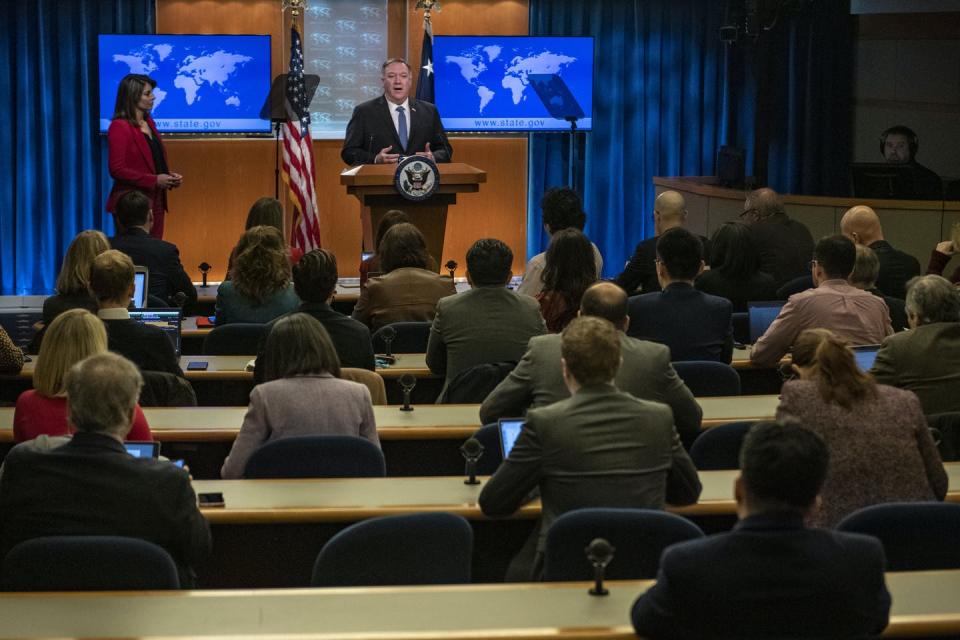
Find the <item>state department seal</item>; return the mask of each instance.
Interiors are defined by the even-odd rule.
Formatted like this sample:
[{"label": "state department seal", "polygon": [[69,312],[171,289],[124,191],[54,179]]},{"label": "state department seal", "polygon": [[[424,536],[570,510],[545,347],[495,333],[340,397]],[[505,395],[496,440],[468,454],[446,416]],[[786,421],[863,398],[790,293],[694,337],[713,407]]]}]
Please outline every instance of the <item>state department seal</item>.
[{"label": "state department seal", "polygon": [[422,156],[407,156],[399,162],[396,170],[394,180],[397,191],[405,198],[412,201],[422,201],[433,195],[440,183],[440,175],[436,164],[431,160]]}]

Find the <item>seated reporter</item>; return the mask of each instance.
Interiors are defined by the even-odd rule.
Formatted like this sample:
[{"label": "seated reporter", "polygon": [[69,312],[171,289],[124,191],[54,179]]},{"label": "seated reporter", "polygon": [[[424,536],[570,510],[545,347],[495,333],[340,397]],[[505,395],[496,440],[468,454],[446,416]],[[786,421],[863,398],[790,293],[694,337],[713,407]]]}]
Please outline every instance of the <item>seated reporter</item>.
[{"label": "seated reporter", "polygon": [[393,226],[386,232],[377,250],[383,275],[369,279],[366,287],[362,289],[352,315],[355,320],[365,323],[373,332],[385,325],[402,321],[429,322],[433,320],[438,299],[457,293],[453,280],[428,269],[430,262],[423,234],[411,223],[400,223]]},{"label": "seated reporter", "polygon": [[[401,210],[390,210],[385,213],[377,227],[374,248],[377,251],[387,231],[395,225],[403,223],[411,223],[409,216]],[[361,262],[359,268],[360,286],[365,287],[370,277],[380,275],[382,271],[379,254],[375,252]],[[427,270],[437,272],[436,260],[432,256],[428,256]]]},{"label": "seated reporter", "polygon": [[717,228],[711,239],[708,260],[710,269],[703,271],[697,276],[694,284],[696,289],[710,295],[726,298],[732,302],[734,312],[746,312],[749,301],[776,300],[776,284],[773,276],[760,270],[760,258],[749,227],[742,222],[728,222]]},{"label": "seated reporter", "polygon": [[698,237],[680,226],[665,232],[658,240],[656,270],[663,290],[631,297],[629,301],[630,323],[626,333],[631,337],[660,343],[669,347],[672,361],[704,360],[731,363],[733,350],[732,305],[729,300],[701,292],[694,288],[694,280],[704,267],[702,243]]},{"label": "seated reporter", "polygon": [[[34,439],[40,435],[59,436],[72,433],[68,420],[68,407],[65,379],[71,367],[90,356],[107,352],[107,333],[103,322],[85,309],[72,309],[59,314],[48,328],[34,372],[33,381],[34,389],[22,392],[17,400],[13,423],[14,441],[19,442]],[[134,417],[128,439],[135,441],[153,441],[147,421],[138,403],[134,408]]]},{"label": "seated reporter", "polygon": [[913,392],[918,398],[925,414],[960,411],[960,292],[948,281],[940,276],[927,275],[911,280],[907,286],[906,313],[910,330],[887,338],[878,353],[871,372],[878,382]]},{"label": "seated reporter", "polygon": [[880,268],[880,261],[875,251],[866,245],[856,244],[856,258],[854,267],[847,280],[852,286],[870,293],[882,299],[887,305],[891,320],[891,325],[895,333],[908,329],[908,323],[904,300],[886,295],[876,287],[876,283]]},{"label": "seated reporter", "polygon": [[[271,197],[261,197],[249,209],[244,228],[245,232],[256,226],[267,226],[275,228],[283,235],[283,207],[278,199]],[[287,249],[291,267],[295,266],[305,253],[301,248],[288,245]],[[225,279],[230,279],[236,257],[237,247],[235,246],[231,251],[228,261],[228,267]]]},{"label": "seated reporter", "polygon": [[68,419],[76,432],[67,444],[43,452],[26,446],[15,447],[5,458],[0,486],[0,554],[5,555],[15,544],[38,537],[98,535],[124,536],[144,539],[165,548],[176,562],[182,588],[195,587],[194,567],[209,554],[211,543],[209,527],[197,507],[197,500],[187,471],[168,462],[149,458],[133,458],[121,444],[129,435],[142,383],[141,374],[131,362],[113,353],[99,353],[76,363],[66,375],[65,384],[68,400]]},{"label": "seated reporter", "polygon": [[577,314],[581,299],[587,288],[597,280],[597,275],[591,243],[583,233],[574,228],[567,228],[554,233],[547,251],[542,276],[542,290],[536,295],[548,332],[559,333]]},{"label": "seated reporter", "polygon": [[879,503],[942,500],[947,492],[947,477],[916,395],[890,386],[876,384],[870,375],[860,372],[848,343],[827,330],[815,329],[802,332],[794,347],[792,368],[800,379],[784,383],[776,416],[778,420],[794,419],[815,432],[823,439],[830,453],[830,463],[821,494],[822,507],[810,517],[814,526],[833,527],[844,517],[861,508]]},{"label": "seated reporter", "polygon": [[129,317],[128,306],[134,291],[134,266],[129,256],[117,250],[108,250],[95,258],[91,271],[90,290],[97,299],[99,307],[98,316],[106,325],[109,350],[128,358],[142,370],[165,372],[183,376],[172,344],[163,330],[158,327],[136,322]]},{"label": "seated reporter", "polygon": [[294,311],[300,303],[291,280],[291,269],[285,242],[279,231],[272,227],[260,225],[247,230],[242,236],[236,248],[237,253],[231,280],[222,282],[218,289],[215,309],[217,326],[232,323],[266,323],[286,313]]},{"label": "seated reporter", "polygon": [[154,222],[154,216],[149,198],[141,191],[130,191],[121,197],[116,205],[116,216],[120,226],[118,234],[110,240],[112,248],[123,252],[130,256],[135,265],[148,267],[149,271],[149,293],[173,306],[172,301],[178,293],[182,293],[184,298],[183,306],[197,303],[197,293],[194,285],[182,266],[177,246],[171,243],[150,235]]},{"label": "seated reporter", "polygon": [[523,504],[532,490],[539,487],[542,503],[542,517],[527,544],[512,563],[508,580],[538,580],[541,574],[546,533],[557,517],[570,510],[589,507],[664,508],[665,504],[694,504],[702,491],[697,472],[679,440],[670,408],[663,404],[641,400],[617,389],[613,383],[621,362],[621,337],[612,323],[599,317],[578,317],[563,331],[559,366],[572,397],[528,412],[525,424],[511,452],[482,490],[478,501],[485,516],[509,516]]},{"label": "seated reporter", "polygon": [[[316,249],[304,255],[293,268],[293,278],[295,291],[301,303],[296,312],[309,314],[324,326],[337,353],[341,366],[345,367],[375,370],[375,360],[369,327],[334,310],[330,305],[335,293],[338,280],[338,270],[336,258],[331,252],[323,249]],[[267,338],[275,323],[271,322],[259,342],[254,379],[257,384],[264,381],[263,357]]]},{"label": "seated reporter", "polygon": [[875,636],[887,626],[891,600],[884,579],[885,556],[880,541],[868,536],[807,528],[805,521],[818,510],[818,494],[828,472],[828,448],[818,436],[799,425],[766,422],[755,425],[745,439],[740,455],[740,474],[733,485],[739,520],[733,531],[673,545],[662,553],[656,583],[635,602],[631,616],[636,634],[652,640],[742,638],[846,638]]},{"label": "seated reporter", "polygon": [[285,437],[317,435],[344,435],[364,438],[379,446],[370,392],[365,385],[341,379],[340,363],[327,332],[319,321],[305,313],[294,313],[277,321],[268,337],[262,363],[266,382],[255,387],[251,393],[249,406],[240,430],[220,473],[224,479],[242,478],[248,459],[262,444]]},{"label": "seated reporter", "polygon": [[20,372],[23,366],[24,360],[24,356],[23,352],[12,340],[3,327],[0,327],[0,373],[9,374],[15,374]]}]

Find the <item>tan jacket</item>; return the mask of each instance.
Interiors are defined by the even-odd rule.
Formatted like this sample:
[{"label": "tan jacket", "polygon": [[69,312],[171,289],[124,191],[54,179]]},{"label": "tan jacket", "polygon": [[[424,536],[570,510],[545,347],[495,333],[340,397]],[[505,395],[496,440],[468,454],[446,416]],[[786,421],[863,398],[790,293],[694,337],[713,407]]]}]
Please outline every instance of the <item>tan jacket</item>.
[{"label": "tan jacket", "polygon": [[353,312],[353,318],[366,324],[374,331],[390,323],[404,321],[432,321],[438,300],[442,298],[457,293],[452,279],[424,269],[409,267],[404,267],[392,271],[382,276],[371,278],[361,293]]}]

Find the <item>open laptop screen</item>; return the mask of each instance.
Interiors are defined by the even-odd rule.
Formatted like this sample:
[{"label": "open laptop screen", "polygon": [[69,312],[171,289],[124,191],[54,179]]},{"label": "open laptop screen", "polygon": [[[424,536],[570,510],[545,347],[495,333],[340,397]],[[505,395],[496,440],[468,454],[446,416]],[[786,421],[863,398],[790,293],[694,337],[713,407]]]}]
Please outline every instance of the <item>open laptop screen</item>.
[{"label": "open laptop screen", "polygon": [[143,309],[147,307],[148,289],[148,271],[147,267],[136,266],[134,276],[134,295],[131,301],[135,309]]},{"label": "open laptop screen", "polygon": [[748,315],[750,334],[750,343],[754,344],[767,330],[779,313],[784,304],[784,301],[773,301],[769,302],[748,302]]},{"label": "open laptop screen", "polygon": [[144,309],[142,310],[134,310],[129,312],[130,318],[138,322],[155,326],[163,329],[173,346],[175,354],[179,357],[181,352],[181,309]]},{"label": "open laptop screen", "polygon": [[880,347],[879,345],[867,345],[863,346],[854,347],[854,354],[856,363],[861,372],[867,373],[873,365]]},{"label": "open laptop screen", "polygon": [[159,456],[160,442],[143,442],[129,441],[124,443],[127,453],[136,458],[156,458]]},{"label": "open laptop screen", "polygon": [[521,431],[525,421],[523,418],[503,418],[498,421],[499,431],[503,458],[506,459],[513,447]]}]

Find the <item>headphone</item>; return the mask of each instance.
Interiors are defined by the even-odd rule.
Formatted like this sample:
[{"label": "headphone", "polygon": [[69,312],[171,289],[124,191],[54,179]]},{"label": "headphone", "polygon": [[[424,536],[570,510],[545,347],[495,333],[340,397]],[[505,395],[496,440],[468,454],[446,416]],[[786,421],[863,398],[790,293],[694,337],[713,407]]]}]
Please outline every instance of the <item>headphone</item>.
[{"label": "headphone", "polygon": [[880,154],[884,154],[886,138],[892,134],[904,135],[907,139],[912,161],[917,153],[919,145],[919,140],[917,134],[911,129],[902,125],[896,125],[887,129],[881,134],[879,139],[880,145]]}]

